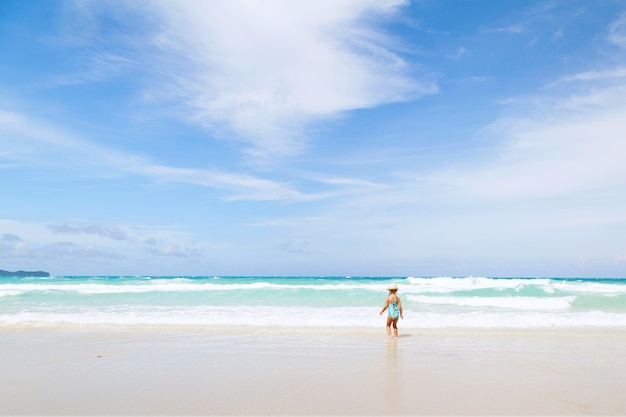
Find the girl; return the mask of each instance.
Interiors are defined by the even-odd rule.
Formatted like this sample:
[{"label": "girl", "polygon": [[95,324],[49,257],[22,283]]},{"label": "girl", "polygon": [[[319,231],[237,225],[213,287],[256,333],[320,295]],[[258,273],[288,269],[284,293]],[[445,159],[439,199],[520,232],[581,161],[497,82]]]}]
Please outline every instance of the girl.
[{"label": "girl", "polygon": [[398,288],[396,284],[391,284],[388,288],[389,294],[386,299],[385,304],[383,308],[380,313],[381,316],[385,310],[388,309],[388,315],[386,324],[386,328],[389,339],[392,337],[391,330],[391,325],[393,325],[395,337],[398,337],[398,331],[397,324],[398,318],[403,318],[403,313],[402,306],[400,298],[396,295]]}]

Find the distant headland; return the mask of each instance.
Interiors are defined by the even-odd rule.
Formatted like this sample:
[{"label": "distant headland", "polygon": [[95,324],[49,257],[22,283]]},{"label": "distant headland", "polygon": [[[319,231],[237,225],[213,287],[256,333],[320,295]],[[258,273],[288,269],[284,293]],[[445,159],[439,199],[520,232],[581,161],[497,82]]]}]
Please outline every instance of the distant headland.
[{"label": "distant headland", "polygon": [[47,272],[43,271],[23,271],[21,270],[13,272],[2,270],[0,270],[0,276],[23,277],[48,277],[51,275]]}]

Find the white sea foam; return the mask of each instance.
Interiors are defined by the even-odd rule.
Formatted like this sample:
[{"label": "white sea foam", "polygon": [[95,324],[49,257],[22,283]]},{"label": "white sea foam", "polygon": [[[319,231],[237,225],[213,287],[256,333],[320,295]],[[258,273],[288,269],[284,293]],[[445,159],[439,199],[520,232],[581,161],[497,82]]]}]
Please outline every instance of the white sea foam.
[{"label": "white sea foam", "polygon": [[13,296],[19,295],[24,293],[24,291],[22,291],[14,289],[0,289],[0,297]]},{"label": "white sea foam", "polygon": [[544,294],[554,294],[558,292],[562,294],[589,294],[612,295],[626,294],[626,285],[620,281],[615,283],[607,282],[598,282],[591,280],[568,280],[541,278],[509,278],[505,279],[497,278],[476,277],[456,278],[449,277],[421,278],[410,277],[406,280],[410,285],[403,287],[404,291],[411,293],[442,293],[448,293],[489,289],[498,290],[515,290],[519,292],[525,289],[534,288],[541,290]]},{"label": "white sea foam", "polygon": [[[231,326],[284,327],[351,327],[384,328],[385,318],[368,308],[319,308],[303,307],[279,308],[266,307],[200,308],[189,308],[168,310],[132,311],[93,311],[56,313],[34,312],[22,312],[15,314],[0,314],[0,326],[61,326],[65,325],[100,326]],[[582,327],[586,326],[603,327],[626,326],[626,314],[598,312],[584,313],[556,313],[548,315],[536,312],[491,312],[475,311],[464,313],[421,312],[405,311],[405,319],[399,322],[400,329],[449,328],[536,328],[559,327]]]},{"label": "white sea foam", "polygon": [[576,281],[560,281],[552,284],[554,289],[563,292],[569,293],[611,295],[626,294],[626,286],[624,285],[614,284],[602,282]]},{"label": "white sea foam", "polygon": [[386,284],[281,284],[265,282],[240,283],[236,284],[198,283],[183,279],[174,279],[170,280],[155,280],[144,283],[134,284],[95,284],[91,283],[77,284],[0,284],[0,292],[72,292],[84,294],[111,294],[134,293],[161,292],[228,291],[249,291],[265,289],[272,290],[292,290],[303,289],[323,291],[329,291],[363,289],[378,291],[384,291]]},{"label": "white sea foam", "polygon": [[455,278],[449,277],[423,278],[409,277],[406,281],[411,284],[406,290],[413,292],[417,292],[444,293],[462,291],[472,291],[482,289],[519,289],[528,286],[533,286],[542,288],[550,286],[550,279],[524,279],[520,278],[504,279],[498,279],[483,277],[477,277]]},{"label": "white sea foam", "polygon": [[477,307],[508,309],[527,310],[531,311],[542,310],[564,310],[569,308],[575,299],[573,296],[565,297],[544,298],[536,297],[444,297],[418,296],[408,295],[407,299],[416,303],[442,305]]},{"label": "white sea foam", "polygon": [[[265,281],[242,282],[232,283],[225,279],[214,279],[210,281],[198,281],[186,278],[144,279],[132,282],[88,283],[56,283],[52,282],[0,284],[0,291],[41,292],[74,292],[84,294],[111,294],[157,292],[236,291],[271,290],[296,290],[339,291],[359,289],[373,291],[385,291],[386,283],[372,282],[353,280],[316,283],[281,283]],[[521,289],[528,286],[532,286],[543,289],[547,293],[553,293],[555,287],[559,290],[581,292],[587,291],[608,292],[626,291],[624,286],[612,286],[608,284],[587,284],[583,286],[572,284],[555,284],[546,279],[496,279],[481,277],[455,278],[446,277],[432,278],[418,278],[410,277],[405,280],[399,280],[400,291],[412,294],[435,293],[448,293],[462,291],[474,291],[482,289]]]},{"label": "white sea foam", "polygon": [[59,313],[27,312],[0,315],[0,324],[11,325],[96,325],[110,325],[133,326],[141,325],[160,326],[200,326],[204,325],[217,326],[283,326],[292,327],[311,326],[316,327],[359,326],[373,327],[380,324],[381,318],[370,309],[356,308],[271,307],[266,306],[248,307],[244,306],[230,307],[215,307],[203,306],[171,309],[150,309],[132,308],[125,311],[107,311],[89,310]]}]

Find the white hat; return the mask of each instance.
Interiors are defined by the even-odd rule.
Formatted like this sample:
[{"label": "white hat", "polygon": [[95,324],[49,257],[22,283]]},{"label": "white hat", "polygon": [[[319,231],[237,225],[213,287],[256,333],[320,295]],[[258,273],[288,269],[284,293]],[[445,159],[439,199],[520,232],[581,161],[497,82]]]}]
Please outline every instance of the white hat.
[{"label": "white hat", "polygon": [[393,283],[391,284],[386,288],[389,290],[398,290],[398,288],[397,284]]}]

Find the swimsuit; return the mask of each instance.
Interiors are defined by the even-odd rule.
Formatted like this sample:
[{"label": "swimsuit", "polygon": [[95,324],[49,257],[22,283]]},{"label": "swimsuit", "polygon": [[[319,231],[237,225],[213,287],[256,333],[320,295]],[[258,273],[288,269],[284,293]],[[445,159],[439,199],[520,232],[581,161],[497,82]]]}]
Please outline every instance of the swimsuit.
[{"label": "swimsuit", "polygon": [[391,318],[396,319],[399,317],[399,310],[397,300],[392,302],[391,302],[388,307],[388,313]]}]

